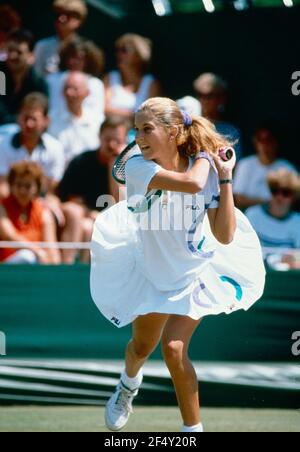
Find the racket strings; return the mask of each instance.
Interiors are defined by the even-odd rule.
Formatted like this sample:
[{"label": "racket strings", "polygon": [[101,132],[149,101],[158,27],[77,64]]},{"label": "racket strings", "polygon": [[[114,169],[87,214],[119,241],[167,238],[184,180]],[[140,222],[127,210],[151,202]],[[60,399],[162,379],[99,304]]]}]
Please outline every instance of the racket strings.
[{"label": "racket strings", "polygon": [[113,172],[113,174],[115,178],[119,183],[124,184],[126,183],[126,163],[132,158],[136,156],[141,155],[141,151],[137,144],[134,142],[125,149],[117,159],[114,165]]}]

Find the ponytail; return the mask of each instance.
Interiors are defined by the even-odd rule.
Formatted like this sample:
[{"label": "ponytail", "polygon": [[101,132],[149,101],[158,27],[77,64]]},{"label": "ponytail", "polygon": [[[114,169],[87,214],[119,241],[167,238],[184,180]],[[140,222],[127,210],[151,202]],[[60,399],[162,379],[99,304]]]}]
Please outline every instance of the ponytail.
[{"label": "ponytail", "polygon": [[184,155],[193,157],[201,151],[205,151],[212,155],[217,155],[221,148],[233,146],[235,144],[223,136],[218,133],[214,125],[208,120],[199,116],[191,116],[181,111],[176,102],[167,98],[151,98],[142,104],[138,111],[139,112],[149,111],[161,125],[167,128],[176,126],[178,128],[177,143],[179,152]]},{"label": "ponytail", "polygon": [[178,147],[180,152],[188,156],[193,156],[200,151],[205,151],[212,155],[217,155],[221,148],[232,146],[234,143],[218,133],[214,125],[208,120],[202,117],[193,116],[191,125],[183,125],[177,138]]}]

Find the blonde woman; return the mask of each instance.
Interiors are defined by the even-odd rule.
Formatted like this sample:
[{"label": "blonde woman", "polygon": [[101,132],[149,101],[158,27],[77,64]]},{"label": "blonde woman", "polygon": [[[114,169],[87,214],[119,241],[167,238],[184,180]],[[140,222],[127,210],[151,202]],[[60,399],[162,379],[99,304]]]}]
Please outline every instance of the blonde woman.
[{"label": "blonde woman", "polygon": [[160,84],[149,72],[152,56],[152,44],[150,40],[141,36],[134,34],[125,34],[117,40],[116,45],[117,70],[111,72],[105,77],[106,97],[106,115],[116,115],[131,119],[134,117],[134,113],[141,104],[149,98],[160,95]]},{"label": "blonde woman", "polygon": [[[261,296],[264,288],[265,272],[259,240],[245,216],[234,207],[232,188],[232,174],[236,160],[235,156],[225,163],[219,156],[219,150],[231,144],[218,134],[210,122],[200,117],[192,117],[182,112],[171,99],[155,98],[147,101],[139,109],[135,116],[136,140],[143,154],[129,160],[126,167],[127,201],[116,205],[102,214],[96,221],[92,244],[91,290],[94,301],[103,315],[118,327],[133,323],[133,335],[126,351],[126,366],[116,391],[108,403],[106,411],[106,424],[109,429],[117,431],[125,426],[132,411],[132,403],[142,383],[142,369],[145,362],[161,341],[164,358],[172,377],[184,425],[182,432],[202,432],[197,376],[188,356],[189,343],[203,316],[225,313],[229,314],[240,309],[248,310]],[[184,220],[179,226],[178,219]]]}]

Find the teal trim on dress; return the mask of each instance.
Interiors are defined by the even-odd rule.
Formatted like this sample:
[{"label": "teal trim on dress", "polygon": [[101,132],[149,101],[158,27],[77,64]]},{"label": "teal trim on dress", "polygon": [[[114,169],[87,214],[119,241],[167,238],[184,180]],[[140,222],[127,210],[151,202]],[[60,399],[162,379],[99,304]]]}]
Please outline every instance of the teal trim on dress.
[{"label": "teal trim on dress", "polygon": [[154,192],[156,193],[149,193],[145,198],[146,203],[143,202],[136,208],[128,206],[128,210],[133,213],[136,214],[144,213],[150,210],[151,209],[153,204],[162,196],[163,192],[162,190],[158,190]]}]

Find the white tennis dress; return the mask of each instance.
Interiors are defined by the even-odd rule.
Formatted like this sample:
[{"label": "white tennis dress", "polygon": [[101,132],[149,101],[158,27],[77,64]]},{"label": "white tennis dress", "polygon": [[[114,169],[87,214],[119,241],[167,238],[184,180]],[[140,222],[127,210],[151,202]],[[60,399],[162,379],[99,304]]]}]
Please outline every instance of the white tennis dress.
[{"label": "white tennis dress", "polygon": [[[94,302],[105,317],[119,328],[123,327],[134,321],[137,317],[151,313],[173,314],[191,317],[196,320],[208,315],[229,314],[240,309],[247,310],[263,295],[265,280],[265,269],[259,240],[248,219],[236,208],[237,226],[234,241],[229,245],[222,245],[217,242],[211,231],[206,210],[218,208],[220,193],[217,170],[212,159],[208,181],[203,191],[195,195],[155,190],[148,193],[148,187],[151,180],[162,168],[153,161],[146,161],[141,155],[130,159],[126,166],[127,200],[117,204],[99,215],[95,225],[92,241],[91,292]],[[194,163],[194,159],[190,158],[190,168]]]}]

